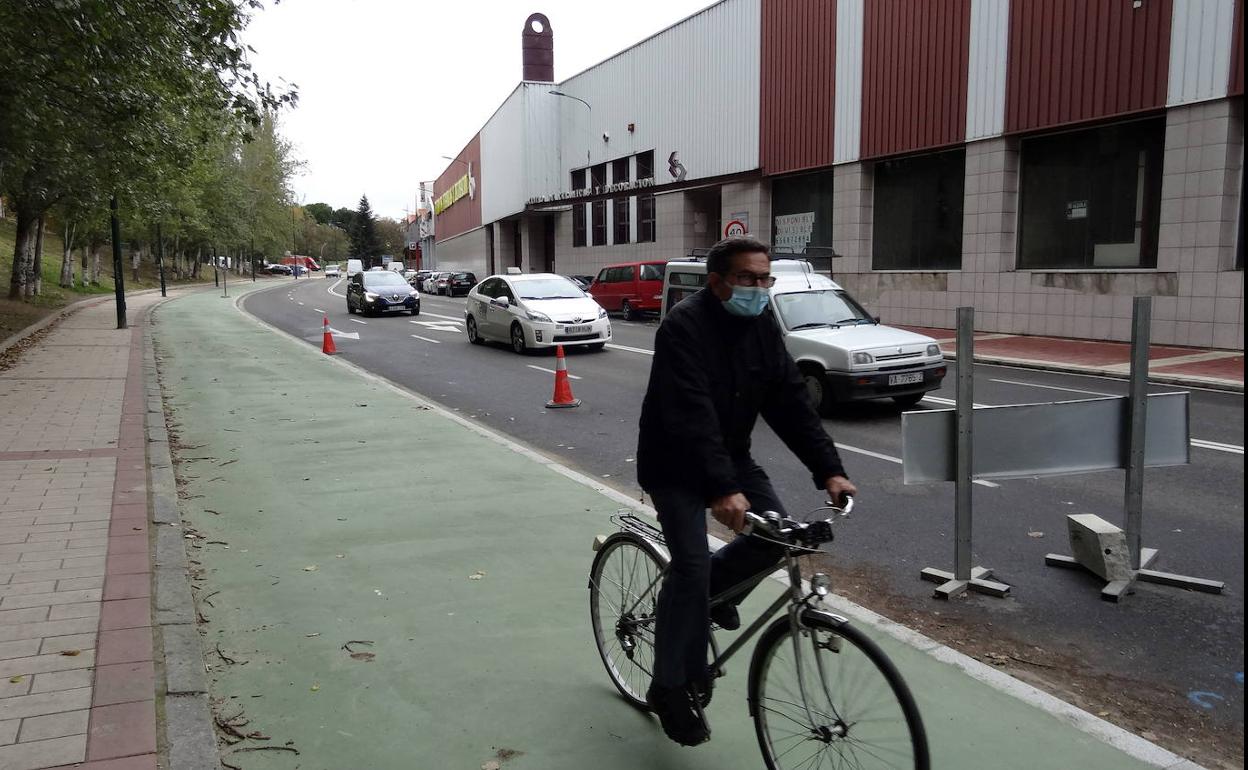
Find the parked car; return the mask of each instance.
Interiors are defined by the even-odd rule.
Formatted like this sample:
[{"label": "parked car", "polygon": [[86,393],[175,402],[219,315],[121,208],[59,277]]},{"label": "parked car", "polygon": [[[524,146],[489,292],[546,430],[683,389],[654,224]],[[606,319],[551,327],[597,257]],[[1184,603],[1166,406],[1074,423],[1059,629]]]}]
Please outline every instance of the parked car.
[{"label": "parked car", "polygon": [[410,284],[419,290],[423,290],[423,283],[433,272],[429,270],[421,270],[415,272],[414,276],[408,279]]},{"label": "parked car", "polygon": [[275,275],[292,275],[294,271],[292,265],[280,264],[274,264],[267,267],[267,273]]},{"label": "parked car", "polygon": [[593,276],[573,275],[567,275],[563,277],[566,277],[584,291],[588,291],[593,281]]},{"label": "parked car", "polygon": [[[916,333],[883,325],[865,310],[850,294],[828,277],[814,272],[808,261],[783,259],[770,262],[776,284],[769,290],[772,310],[784,336],[785,344],[803,374],[811,400],[822,413],[828,412],[835,403],[867,399],[890,398],[904,409],[915,406],[927,392],[938,389],[948,369],[936,340]],[[673,306],[705,285],[706,262],[681,260],[667,263],[661,312],[665,316]]]},{"label": "parked car", "polygon": [[420,315],[420,295],[396,273],[382,269],[375,271],[371,270],[357,273],[349,279],[346,294],[347,309],[350,314],[360,312],[366,315],[381,314],[391,311],[409,311],[413,315]]},{"label": "parked car", "polygon": [[410,283],[412,279],[417,273],[417,271],[413,269],[406,269],[402,272],[403,278]]},{"label": "parked car", "polygon": [[607,266],[600,271],[588,290],[597,302],[609,311],[620,311],[629,320],[636,320],[645,311],[656,312],[660,310],[664,275],[666,263],[661,261],[625,263]]},{"label": "parked car", "polygon": [[341,277],[341,267],[337,264],[330,264],[325,267],[324,272],[324,276],[327,278],[337,278]]},{"label": "parked car", "polygon": [[437,272],[427,280],[427,291],[432,294],[441,295],[446,292],[446,287],[452,273],[448,272]]},{"label": "parked car", "polygon": [[437,280],[443,273],[434,271],[430,273],[422,282],[421,289],[424,293],[435,293],[435,285]]},{"label": "parked car", "polygon": [[444,289],[447,296],[452,297],[459,295],[467,295],[472,287],[476,285],[477,281],[475,274],[468,272],[454,272],[448,274],[447,282]]},{"label": "parked car", "polygon": [[600,351],[611,338],[611,325],[606,310],[564,276],[548,273],[521,275],[493,275],[470,290],[465,307],[465,323],[468,339],[474,345],[490,340],[508,342],[517,354],[536,348],[583,346]]}]

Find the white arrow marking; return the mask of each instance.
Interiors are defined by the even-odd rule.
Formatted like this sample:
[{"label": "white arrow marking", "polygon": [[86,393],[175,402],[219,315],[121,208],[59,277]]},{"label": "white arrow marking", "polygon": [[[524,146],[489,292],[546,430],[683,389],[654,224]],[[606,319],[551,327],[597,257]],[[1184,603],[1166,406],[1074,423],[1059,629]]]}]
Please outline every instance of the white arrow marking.
[{"label": "white arrow marking", "polygon": [[359,324],[367,325],[367,322],[357,319],[353,318],[349,318],[348,320]]},{"label": "white arrow marking", "polygon": [[329,326],[329,330],[333,336],[357,340],[361,338],[358,332],[344,332]]},{"label": "white arrow marking", "polygon": [[412,334],[411,337],[418,339],[435,344],[441,344],[441,341],[439,340]]}]

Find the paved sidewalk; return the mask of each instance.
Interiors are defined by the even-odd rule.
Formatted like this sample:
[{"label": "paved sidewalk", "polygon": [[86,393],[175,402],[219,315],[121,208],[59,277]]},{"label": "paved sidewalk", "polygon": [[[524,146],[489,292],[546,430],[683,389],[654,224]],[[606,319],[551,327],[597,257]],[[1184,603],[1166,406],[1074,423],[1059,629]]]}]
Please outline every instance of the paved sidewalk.
[{"label": "paved sidewalk", "polygon": [[[1123,377],[1129,374],[1130,344],[1122,342],[976,332],[975,337],[975,361],[985,363],[1000,363],[1061,371]],[[1204,386],[1242,391],[1244,387],[1244,354],[1239,351],[1213,350],[1157,345],[1151,345],[1149,351],[1151,380],[1193,386]],[[955,353],[955,332],[951,329],[905,326],[904,328],[936,338],[948,357]]]},{"label": "paved sidewalk", "polygon": [[128,298],[131,329],[115,330],[115,307],[110,301],[72,313],[0,376],[0,769],[23,770],[73,765],[88,770],[147,770],[156,768],[155,682],[149,605],[150,563],[148,555],[146,473],[141,323],[148,307],[162,298],[153,293]]},{"label": "paved sidewalk", "polygon": [[[182,508],[218,718],[262,737],[239,739],[227,752],[262,746],[295,748],[300,756],[274,750],[234,755],[227,760],[248,768],[473,768],[502,765],[502,770],[682,768],[758,768],[761,760],[745,704],[746,658],[733,661],[710,710],[715,738],[706,746],[688,750],[667,742],[652,719],[624,705],[607,679],[590,636],[586,583],[593,536],[611,530],[608,518],[622,503],[540,456],[507,442],[243,316],[229,301],[203,293],[169,302],[154,313],[158,365],[178,444]],[[885,647],[919,696],[934,754],[933,766],[943,768],[1195,767],[1048,696],[1016,697],[1028,689],[1000,673],[876,618],[867,631]],[[758,611],[776,592],[762,588],[745,606],[745,614]],[[872,614],[837,601],[838,609],[868,621]],[[577,421],[577,410],[565,410],[548,418]],[[320,330],[310,317],[308,338]]]}]

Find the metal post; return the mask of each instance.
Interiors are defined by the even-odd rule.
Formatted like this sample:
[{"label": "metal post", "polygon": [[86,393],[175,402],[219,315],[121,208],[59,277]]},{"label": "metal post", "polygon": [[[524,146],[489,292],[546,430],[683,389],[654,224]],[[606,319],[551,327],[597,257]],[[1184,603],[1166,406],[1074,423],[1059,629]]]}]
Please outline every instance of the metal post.
[{"label": "metal post", "polygon": [[957,312],[956,346],[957,364],[956,395],[956,425],[955,534],[955,556],[954,575],[956,580],[967,581],[971,580],[973,445],[973,350],[974,307],[958,307]]},{"label": "metal post", "polygon": [[161,296],[166,298],[166,282],[164,269],[162,225],[158,222],[156,226],[157,250],[157,263],[161,289]]},{"label": "metal post", "polygon": [[1127,455],[1125,483],[1125,528],[1132,569],[1138,571],[1141,567],[1142,548],[1142,496],[1144,475],[1147,411],[1147,387],[1151,316],[1151,297],[1136,296],[1133,303],[1133,320],[1128,408]]},{"label": "metal post", "polygon": [[254,283],[256,280],[256,271],[254,247],[254,236],[250,243],[249,255],[251,268],[251,277]]},{"label": "metal post", "polygon": [[113,195],[110,202],[111,231],[114,275],[116,315],[117,329],[127,329],[126,310],[126,304],[124,290],[124,278],[122,262],[120,229],[117,196]]},{"label": "metal post", "polygon": [[212,251],[212,286],[221,286],[221,263],[217,261],[217,249],[216,244],[213,244]]},{"label": "metal post", "polygon": [[[228,297],[228,275],[229,269],[227,265],[227,268],[221,271],[221,286],[223,290],[223,297]],[[228,262],[228,252],[226,258]]]}]

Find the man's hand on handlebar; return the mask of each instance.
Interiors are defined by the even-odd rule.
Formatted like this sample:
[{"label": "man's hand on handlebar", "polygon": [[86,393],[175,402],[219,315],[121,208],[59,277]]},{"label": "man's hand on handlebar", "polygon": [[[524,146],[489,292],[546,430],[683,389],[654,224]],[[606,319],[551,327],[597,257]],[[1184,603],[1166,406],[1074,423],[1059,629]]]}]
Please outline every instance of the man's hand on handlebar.
[{"label": "man's hand on handlebar", "polygon": [[745,525],[745,514],[750,508],[750,501],[742,493],[734,493],[713,499],[710,506],[712,515],[716,520],[736,533],[740,533]]},{"label": "man's hand on handlebar", "polygon": [[832,476],[827,479],[825,483],[825,488],[831,502],[839,507],[844,505],[846,496],[856,496],[858,493],[857,487],[847,478],[843,476]]}]

